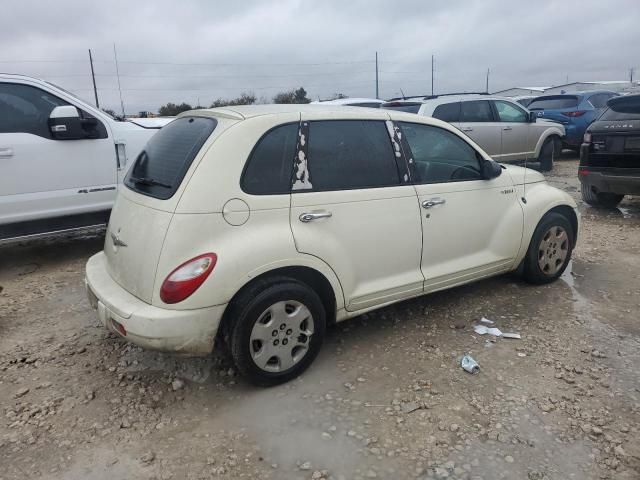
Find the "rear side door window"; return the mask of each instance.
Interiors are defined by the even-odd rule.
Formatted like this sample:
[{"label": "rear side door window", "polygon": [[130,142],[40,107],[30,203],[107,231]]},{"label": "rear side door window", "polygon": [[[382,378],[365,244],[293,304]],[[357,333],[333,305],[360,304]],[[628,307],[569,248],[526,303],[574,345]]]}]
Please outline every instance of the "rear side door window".
[{"label": "rear side door window", "polygon": [[455,134],[439,127],[415,123],[401,122],[400,126],[405,140],[410,150],[409,158],[414,160],[410,163],[413,182],[417,184],[442,183],[477,180],[481,180],[480,160],[476,151],[465,141]]},{"label": "rear side door window", "polygon": [[435,109],[433,113],[433,117],[450,123],[455,123],[460,121],[461,102],[453,102],[455,103],[450,103],[438,105]]},{"label": "rear side door window", "polygon": [[290,190],[299,124],[291,123],[292,124],[281,125],[270,130],[258,141],[249,158],[241,182],[242,189],[247,193],[257,195],[280,194],[288,194]]},{"label": "rear side door window", "polygon": [[334,121],[309,121],[307,156],[309,168],[309,182],[313,191],[325,191],[375,188],[400,185],[400,176],[393,147],[385,122],[372,120],[336,120]]},{"label": "rear side door window", "polygon": [[477,101],[467,101],[461,102],[460,122],[464,123],[479,122],[493,122],[495,121],[489,100],[479,100]]}]

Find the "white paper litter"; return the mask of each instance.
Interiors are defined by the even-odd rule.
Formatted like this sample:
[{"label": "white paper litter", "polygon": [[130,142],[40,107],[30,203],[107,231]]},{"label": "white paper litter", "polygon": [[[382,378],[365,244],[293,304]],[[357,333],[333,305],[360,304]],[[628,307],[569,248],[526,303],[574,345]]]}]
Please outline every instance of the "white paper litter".
[{"label": "white paper litter", "polygon": [[505,333],[507,332],[501,334],[503,338],[516,339],[521,339],[521,335],[517,333]]},{"label": "white paper litter", "polygon": [[479,321],[482,323],[490,325],[493,325],[495,322],[484,317]]},{"label": "white paper litter", "polygon": [[482,335],[489,334],[497,337],[502,336],[502,332],[497,328],[493,327],[487,327],[483,325],[475,325],[474,328],[475,333]]}]

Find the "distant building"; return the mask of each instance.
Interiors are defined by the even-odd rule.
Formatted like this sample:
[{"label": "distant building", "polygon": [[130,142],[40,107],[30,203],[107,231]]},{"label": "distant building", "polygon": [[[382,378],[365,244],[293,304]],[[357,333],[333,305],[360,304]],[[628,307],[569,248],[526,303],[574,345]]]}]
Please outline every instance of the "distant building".
[{"label": "distant building", "polygon": [[509,89],[493,92],[493,96],[494,95],[509,97],[521,96],[534,95],[540,95],[544,94],[546,90],[551,87],[514,87]]},{"label": "distant building", "polygon": [[515,87],[495,92],[492,94],[509,97],[535,95],[546,95],[568,93],[581,91],[598,90],[607,90],[619,93],[640,93],[640,82],[636,81],[632,82],[626,81],[592,81],[588,82],[576,82],[550,87]]},{"label": "distant building", "polygon": [[562,85],[551,87],[545,90],[544,94],[557,94],[593,90],[606,90],[621,93],[640,93],[640,82],[618,81],[597,81],[595,82],[574,82]]}]

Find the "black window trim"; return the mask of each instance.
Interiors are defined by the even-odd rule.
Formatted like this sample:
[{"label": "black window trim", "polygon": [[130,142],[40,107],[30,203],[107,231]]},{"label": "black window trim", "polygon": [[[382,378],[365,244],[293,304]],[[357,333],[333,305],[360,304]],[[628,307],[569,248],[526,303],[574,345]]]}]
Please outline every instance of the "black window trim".
[{"label": "black window trim", "polygon": [[[296,148],[294,148],[294,154],[291,160],[291,171],[288,186],[288,192],[266,193],[252,193],[245,189],[244,181],[246,172],[257,148],[265,137],[278,128],[289,125],[298,125],[298,137],[302,123],[301,119],[296,121],[291,121],[275,125],[266,130],[255,143],[252,148],[244,163],[240,178],[239,185],[243,193],[254,196],[277,195],[288,195],[292,193],[292,184],[294,172],[295,160],[297,152]],[[305,192],[310,190],[301,190]]]},{"label": "black window trim", "polygon": [[[445,131],[456,136],[470,147],[475,154],[480,172],[482,171],[482,162],[485,160],[481,153],[476,149],[461,135],[456,132],[438,126],[425,123],[405,121],[396,122],[401,129],[402,123],[406,124],[421,125]],[[445,182],[417,182],[417,176],[414,172],[415,168],[415,161],[410,162],[406,161],[409,165],[409,176],[411,185],[431,185],[466,182],[482,180],[484,178],[474,179],[467,179],[453,180]],[[402,146],[403,154],[408,159],[413,159],[413,154],[406,138],[406,135],[402,135]]]},{"label": "black window trim", "polygon": [[[461,118],[462,102],[463,101],[459,100],[458,101],[448,102],[439,104],[435,107],[431,116],[439,120],[444,121],[451,124],[456,123],[461,123]],[[452,105],[455,105],[453,104],[457,105],[457,119],[454,121],[449,121],[441,119],[435,116],[437,110],[441,107]]]},{"label": "black window trim", "polygon": [[[299,189],[297,190],[291,189],[291,194],[328,192],[358,190],[367,190],[383,188],[390,188],[401,187],[410,185],[410,175],[407,169],[403,171],[402,165],[404,162],[402,152],[400,157],[396,157],[392,140],[388,133],[386,122],[390,120],[381,119],[358,118],[354,119],[325,119],[303,120],[304,123],[308,124],[308,130],[309,134],[304,149],[309,167],[310,177],[312,188],[308,189]],[[383,124],[387,133],[386,137],[391,148],[392,154],[398,175],[398,183],[396,184],[360,187],[355,187],[335,189],[316,189],[313,185],[313,160],[308,153],[308,148],[310,144],[311,136],[311,124],[315,122],[328,122],[326,121],[335,122],[364,121],[379,122]],[[408,175],[409,182],[403,182],[405,173]]]}]

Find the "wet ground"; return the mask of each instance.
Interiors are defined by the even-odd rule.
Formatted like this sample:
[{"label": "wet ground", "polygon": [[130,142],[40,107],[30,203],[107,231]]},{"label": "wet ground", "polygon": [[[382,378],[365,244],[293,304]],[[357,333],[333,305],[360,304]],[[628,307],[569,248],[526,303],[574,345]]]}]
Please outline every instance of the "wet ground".
[{"label": "wet ground", "polygon": [[[286,385],[269,389],[253,388],[236,376],[227,358],[219,353],[208,359],[182,359],[138,349],[103,331],[84,296],[83,267],[88,257],[103,247],[99,236],[3,248],[0,256],[0,479],[238,479],[347,479],[370,478],[399,479],[640,479],[640,199],[626,198],[617,211],[602,211],[584,205],[580,200],[576,161],[568,158],[558,163],[547,181],[571,193],[579,203],[584,225],[571,267],[557,283],[541,287],[528,285],[508,275],[405,302],[332,327],[322,352],[307,374]],[[473,333],[473,324],[483,317],[492,319],[503,332],[520,332],[522,339],[490,338]],[[479,374],[470,376],[458,366],[462,354],[470,353],[482,367]]]}]

